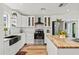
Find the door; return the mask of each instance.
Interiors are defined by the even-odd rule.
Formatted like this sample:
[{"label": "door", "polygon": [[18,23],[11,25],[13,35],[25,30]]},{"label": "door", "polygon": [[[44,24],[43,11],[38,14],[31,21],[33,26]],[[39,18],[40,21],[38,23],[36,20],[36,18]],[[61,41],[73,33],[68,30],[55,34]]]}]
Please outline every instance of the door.
[{"label": "door", "polygon": [[52,35],[55,35],[55,21],[52,21]]},{"label": "door", "polygon": [[75,37],[75,33],[76,23],[72,23],[72,37],[76,38]]}]

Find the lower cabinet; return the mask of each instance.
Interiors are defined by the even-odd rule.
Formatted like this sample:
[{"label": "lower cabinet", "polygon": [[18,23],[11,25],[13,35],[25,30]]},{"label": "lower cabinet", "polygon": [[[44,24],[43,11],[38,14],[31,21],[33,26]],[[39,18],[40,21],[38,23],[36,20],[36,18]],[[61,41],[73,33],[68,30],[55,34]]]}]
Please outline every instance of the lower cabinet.
[{"label": "lower cabinet", "polygon": [[33,44],[34,42],[34,34],[30,33],[25,36],[27,36],[26,39],[26,43],[29,44]]},{"label": "lower cabinet", "polygon": [[[4,45],[5,45],[4,54],[5,55],[14,55],[19,51],[20,47],[20,45],[18,45],[22,42],[20,41],[19,41],[16,43],[10,46],[9,45],[9,41],[6,41]],[[22,46],[21,45],[21,47],[22,47]]]},{"label": "lower cabinet", "polygon": [[26,39],[26,43],[28,44],[32,43],[30,44],[34,44],[34,30],[35,32],[34,27],[28,27],[26,30],[26,37],[25,35]]},{"label": "lower cabinet", "polygon": [[79,48],[57,48],[57,46],[55,46],[55,45],[50,39],[46,37],[45,41],[47,44],[47,49],[48,55],[79,55]]},{"label": "lower cabinet", "polygon": [[57,53],[57,47],[46,37],[45,41],[47,44],[47,49],[48,55],[56,55]]},{"label": "lower cabinet", "polygon": [[20,49],[24,46],[25,42],[25,35],[23,34],[21,34],[21,40],[20,40],[14,44],[10,46],[9,44],[9,40],[5,41],[4,42],[4,55],[15,55],[19,50]]}]

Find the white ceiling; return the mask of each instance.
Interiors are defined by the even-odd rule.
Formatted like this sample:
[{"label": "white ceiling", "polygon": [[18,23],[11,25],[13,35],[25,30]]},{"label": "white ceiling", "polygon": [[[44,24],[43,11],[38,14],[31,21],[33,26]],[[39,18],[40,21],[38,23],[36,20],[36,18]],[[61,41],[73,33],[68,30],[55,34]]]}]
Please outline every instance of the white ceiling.
[{"label": "white ceiling", "polygon": [[[79,4],[77,3],[69,3],[67,4],[63,7],[58,7],[60,3],[4,3],[7,5],[11,8],[14,9],[16,9],[25,14],[32,15],[52,15],[59,14],[57,15],[61,14],[74,13],[79,13]],[[46,10],[45,11],[41,11],[41,8],[46,8]]]}]

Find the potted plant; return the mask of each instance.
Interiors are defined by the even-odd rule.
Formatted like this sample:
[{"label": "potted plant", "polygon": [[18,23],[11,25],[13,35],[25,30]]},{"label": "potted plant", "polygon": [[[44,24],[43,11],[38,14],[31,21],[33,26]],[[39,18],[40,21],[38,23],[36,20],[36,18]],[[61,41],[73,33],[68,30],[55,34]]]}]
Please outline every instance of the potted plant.
[{"label": "potted plant", "polygon": [[60,31],[59,34],[60,38],[65,38],[67,35],[68,34],[64,31]]},{"label": "potted plant", "polygon": [[62,19],[56,19],[57,22],[62,22]]},{"label": "potted plant", "polygon": [[5,27],[4,29],[5,33],[5,36],[8,34],[6,33],[8,30],[9,29]]}]

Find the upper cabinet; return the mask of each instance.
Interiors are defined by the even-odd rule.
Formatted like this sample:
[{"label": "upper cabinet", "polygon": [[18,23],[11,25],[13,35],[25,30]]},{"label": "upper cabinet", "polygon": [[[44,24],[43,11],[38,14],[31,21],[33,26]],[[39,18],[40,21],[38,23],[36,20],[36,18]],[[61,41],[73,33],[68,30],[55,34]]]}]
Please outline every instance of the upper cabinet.
[{"label": "upper cabinet", "polygon": [[44,23],[45,27],[50,27],[51,25],[51,17],[49,16],[44,16]]},{"label": "upper cabinet", "polygon": [[24,16],[19,14],[18,16],[17,23],[17,27],[34,27],[35,25],[35,16]]},{"label": "upper cabinet", "polygon": [[[25,16],[18,14],[17,17],[17,27],[35,27],[35,22],[37,22],[37,19],[39,19],[34,16]],[[50,27],[51,25],[51,17],[49,16],[45,16],[40,19],[42,19],[41,22],[43,22],[45,27]]]},{"label": "upper cabinet", "polygon": [[16,18],[17,23],[16,21],[17,25],[15,26],[19,27],[22,27],[22,15],[21,15],[17,12],[16,11],[17,15],[17,20]]},{"label": "upper cabinet", "polygon": [[48,26],[50,26],[50,17],[48,17]]},{"label": "upper cabinet", "polygon": [[35,25],[35,16],[28,16],[28,20],[27,18],[28,22],[26,23],[28,23],[28,27],[34,27]]},{"label": "upper cabinet", "polygon": [[22,22],[21,26],[23,27],[27,27],[27,16],[22,16],[21,24]]}]

